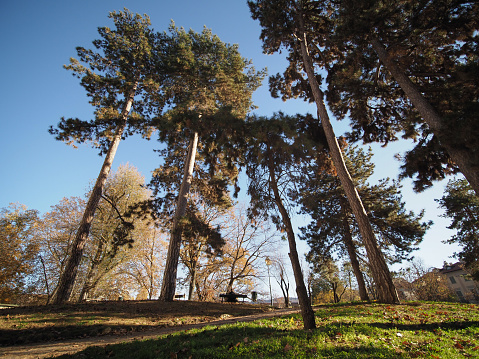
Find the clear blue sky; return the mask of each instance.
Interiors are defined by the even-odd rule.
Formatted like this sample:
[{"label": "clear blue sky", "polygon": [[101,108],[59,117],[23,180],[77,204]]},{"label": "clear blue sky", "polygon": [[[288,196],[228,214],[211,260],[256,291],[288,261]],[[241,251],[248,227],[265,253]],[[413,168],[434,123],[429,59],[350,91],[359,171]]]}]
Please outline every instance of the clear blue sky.
[{"label": "clear blue sky", "polygon": [[[94,149],[85,145],[75,149],[55,140],[47,131],[50,125],[56,125],[62,116],[92,119],[92,109],[78,80],[61,67],[76,55],[75,46],[92,47],[91,41],[98,38],[97,26],[112,26],[107,13],[127,7],[131,12],[150,15],[153,29],[160,31],[167,30],[170,20],[174,20],[177,26],[201,31],[204,25],[209,28],[225,42],[238,44],[242,56],[252,59],[256,69],[267,67],[270,75],[284,70],[286,63],[283,55],[263,55],[259,38],[260,28],[257,22],[252,20],[245,0],[200,0],[152,1],[140,0],[130,1],[96,0],[71,1],[5,0],[0,3],[0,33],[2,37],[0,63],[0,121],[1,125],[0,138],[0,209],[16,201],[44,213],[64,197],[83,196],[92,180],[97,176],[103,160]],[[423,259],[426,265],[439,267],[458,248],[440,243],[453,234],[447,227],[449,220],[437,217],[442,213],[433,199],[441,197],[444,183],[422,194],[413,194],[409,180],[404,182],[404,196],[408,209],[415,211],[426,209],[426,220],[432,220],[436,223],[428,233],[416,256]],[[114,169],[127,162],[137,167],[149,181],[151,171],[160,163],[153,150],[158,144],[153,140],[148,142],[132,137],[121,143],[114,164]],[[254,95],[254,102],[259,108],[256,112],[262,115],[269,115],[276,111],[291,113],[316,113],[315,108],[298,99],[285,102],[270,98],[266,82]],[[392,156],[411,147],[409,143],[396,143],[385,149],[375,145],[376,178],[396,177],[399,164]],[[345,132],[349,124],[333,122],[337,137]]]}]

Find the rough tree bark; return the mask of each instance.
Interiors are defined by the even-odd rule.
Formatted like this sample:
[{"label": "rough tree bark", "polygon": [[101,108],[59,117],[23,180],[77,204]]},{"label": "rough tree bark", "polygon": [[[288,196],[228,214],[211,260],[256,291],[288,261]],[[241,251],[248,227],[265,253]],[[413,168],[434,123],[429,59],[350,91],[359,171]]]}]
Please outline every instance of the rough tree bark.
[{"label": "rough tree bark", "polygon": [[118,147],[127,124],[128,116],[132,106],[138,83],[136,82],[127,95],[127,100],[120,115],[121,121],[112,140],[101,169],[87,204],[75,238],[72,245],[72,249],[64,270],[60,276],[58,285],[53,302],[53,304],[59,304],[67,302],[70,298],[77,274],[79,265],[81,260],[85,244],[88,238],[92,221],[99,202]]},{"label": "rough tree bark", "polygon": [[181,244],[181,228],[179,228],[179,222],[186,212],[187,200],[193,176],[193,172],[198,141],[198,133],[195,132],[190,142],[187,156],[185,160],[185,165],[183,178],[178,197],[176,209],[172,226],[162,285],[159,301],[173,301],[176,288],[177,270]]},{"label": "rough tree bark", "polygon": [[349,255],[352,268],[357,281],[360,299],[364,301],[370,301],[367,291],[366,285],[360,267],[357,257],[354,244],[350,233],[346,233],[345,240],[345,244]]},{"label": "rough tree bark", "polygon": [[357,281],[360,299],[364,301],[369,301],[369,297],[363,275],[360,269],[360,265],[358,260],[355,246],[353,241],[347,216],[348,213],[346,200],[342,199],[341,202],[341,210],[343,213],[343,217],[345,232],[344,241],[350,260],[353,271]]},{"label": "rough tree bark", "polygon": [[304,329],[316,329],[314,312],[311,305],[306,288],[297,250],[294,232],[289,215],[283,204],[279,191],[275,174],[275,167],[270,156],[268,165],[270,177],[270,185],[273,191],[275,203],[281,215],[282,219],[287,235],[289,247],[289,255],[293,270],[296,286],[296,290],[301,310],[302,317],[303,319]]},{"label": "rough tree bark", "polygon": [[306,34],[304,30],[304,23],[300,13],[299,19],[301,39],[299,39],[304,66],[317,108],[318,114],[326,136],[332,159],[340,180],[358,224],[360,232],[364,242],[374,280],[377,286],[379,301],[383,303],[398,303],[399,299],[387,265],[379,248],[370,223],[363,205],[344,162],[342,154],[325,106],[323,98],[323,94],[316,79],[312,62],[307,46]]},{"label": "rough tree bark", "polygon": [[457,165],[474,190],[477,196],[479,196],[479,171],[474,169],[474,158],[471,158],[470,151],[449,145],[448,134],[444,132],[444,127],[442,123],[440,115],[436,112],[435,108],[431,105],[421,93],[416,86],[393,59],[389,55],[386,49],[377,38],[372,38],[370,41],[373,48],[381,61],[386,67],[423,118],[432,131],[438,138],[441,144],[446,150],[451,158]]}]

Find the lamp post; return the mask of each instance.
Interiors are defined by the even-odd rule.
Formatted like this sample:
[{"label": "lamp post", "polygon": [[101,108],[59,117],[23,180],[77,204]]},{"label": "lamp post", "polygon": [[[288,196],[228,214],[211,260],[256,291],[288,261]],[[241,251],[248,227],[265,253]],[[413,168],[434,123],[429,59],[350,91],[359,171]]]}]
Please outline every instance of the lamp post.
[{"label": "lamp post", "polygon": [[270,266],[272,263],[272,262],[268,255],[265,259],[265,262],[267,266],[268,274],[269,283],[270,299],[271,306],[273,306],[273,302],[271,286],[270,275]]}]

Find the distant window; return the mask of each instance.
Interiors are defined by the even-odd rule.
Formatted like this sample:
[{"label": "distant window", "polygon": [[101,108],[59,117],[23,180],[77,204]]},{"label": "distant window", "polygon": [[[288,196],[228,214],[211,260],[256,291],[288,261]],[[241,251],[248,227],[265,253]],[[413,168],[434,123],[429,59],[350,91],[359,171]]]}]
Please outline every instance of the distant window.
[{"label": "distant window", "polygon": [[456,281],[454,277],[453,276],[449,277],[449,278],[452,284],[456,284]]}]

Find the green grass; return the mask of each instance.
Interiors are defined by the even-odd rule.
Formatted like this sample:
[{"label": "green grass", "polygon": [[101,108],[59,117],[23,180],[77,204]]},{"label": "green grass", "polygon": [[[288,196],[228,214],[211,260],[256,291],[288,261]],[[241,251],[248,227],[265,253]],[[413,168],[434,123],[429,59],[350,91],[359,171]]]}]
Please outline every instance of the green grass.
[{"label": "green grass", "polygon": [[202,329],[184,331],[152,340],[138,341],[104,347],[93,347],[69,357],[82,358],[261,358],[456,358],[479,357],[479,306],[475,305],[448,303],[416,303],[397,305],[389,305],[356,303],[320,306],[316,308],[316,319],[317,329],[310,331],[303,330],[300,315],[294,315],[218,327],[207,326]]}]

